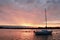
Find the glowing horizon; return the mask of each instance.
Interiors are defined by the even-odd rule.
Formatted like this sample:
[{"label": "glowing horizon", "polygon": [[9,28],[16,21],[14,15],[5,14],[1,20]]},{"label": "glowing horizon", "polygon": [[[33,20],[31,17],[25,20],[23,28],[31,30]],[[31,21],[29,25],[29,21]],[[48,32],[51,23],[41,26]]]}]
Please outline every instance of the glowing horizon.
[{"label": "glowing horizon", "polygon": [[[26,26],[31,27],[29,26],[34,27],[45,27],[47,25],[45,23],[39,24],[30,24],[24,23],[22,24],[0,24],[1,25],[12,26]],[[47,27],[60,27],[60,23],[49,23],[48,22]]]}]

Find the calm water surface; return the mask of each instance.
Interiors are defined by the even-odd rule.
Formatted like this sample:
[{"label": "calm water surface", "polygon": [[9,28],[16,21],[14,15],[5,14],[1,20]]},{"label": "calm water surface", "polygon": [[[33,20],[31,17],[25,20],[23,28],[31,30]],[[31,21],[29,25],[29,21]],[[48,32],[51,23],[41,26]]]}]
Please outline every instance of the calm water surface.
[{"label": "calm water surface", "polygon": [[48,29],[53,31],[52,35],[48,36],[36,36],[33,31],[40,31],[37,29],[33,30],[35,29],[0,29],[0,40],[60,40],[60,29]]}]

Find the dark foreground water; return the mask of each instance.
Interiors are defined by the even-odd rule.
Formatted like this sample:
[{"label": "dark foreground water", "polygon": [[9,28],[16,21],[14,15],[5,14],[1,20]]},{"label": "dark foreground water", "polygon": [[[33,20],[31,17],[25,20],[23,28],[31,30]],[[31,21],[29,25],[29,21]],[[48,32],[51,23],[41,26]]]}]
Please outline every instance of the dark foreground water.
[{"label": "dark foreground water", "polygon": [[[38,30],[34,29],[36,30],[33,29],[0,29],[0,40],[60,40],[60,29],[52,29],[53,32],[52,35],[48,36],[36,36],[33,31],[37,31],[37,30],[40,31],[37,29]],[[50,28],[49,30],[51,30]]]}]

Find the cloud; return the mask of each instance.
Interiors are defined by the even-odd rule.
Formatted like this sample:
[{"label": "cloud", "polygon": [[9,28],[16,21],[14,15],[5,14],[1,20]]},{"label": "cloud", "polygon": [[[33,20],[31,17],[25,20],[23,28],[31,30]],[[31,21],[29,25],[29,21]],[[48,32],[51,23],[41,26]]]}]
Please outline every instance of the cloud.
[{"label": "cloud", "polygon": [[51,0],[0,0],[0,21],[3,25],[4,23],[9,24],[21,24],[26,23],[37,24],[44,23],[45,19],[45,13],[44,15],[45,11],[44,8],[47,8],[48,21],[50,22],[51,21],[59,21],[60,19],[60,1],[58,0],[53,0],[55,1]]}]

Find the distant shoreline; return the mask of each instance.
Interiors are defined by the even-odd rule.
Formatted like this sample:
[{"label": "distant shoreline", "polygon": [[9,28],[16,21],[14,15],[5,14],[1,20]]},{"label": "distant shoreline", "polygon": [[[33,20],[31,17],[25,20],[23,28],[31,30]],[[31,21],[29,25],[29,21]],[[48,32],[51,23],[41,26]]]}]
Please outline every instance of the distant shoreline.
[{"label": "distant shoreline", "polygon": [[60,27],[36,27],[38,28],[33,27],[21,26],[0,26],[0,29],[60,29]]}]

